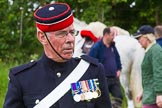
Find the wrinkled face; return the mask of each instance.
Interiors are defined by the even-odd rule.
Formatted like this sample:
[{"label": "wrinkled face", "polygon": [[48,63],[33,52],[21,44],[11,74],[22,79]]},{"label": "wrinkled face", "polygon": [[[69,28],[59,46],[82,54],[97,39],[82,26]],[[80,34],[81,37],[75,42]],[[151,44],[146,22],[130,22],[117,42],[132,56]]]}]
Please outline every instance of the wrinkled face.
[{"label": "wrinkled face", "polygon": [[138,40],[142,47],[146,49],[147,48],[147,44],[148,38],[143,36],[142,36],[138,38]]},{"label": "wrinkled face", "polygon": [[64,29],[57,31],[52,32],[48,32],[46,33],[49,40],[54,49],[56,50],[58,54],[57,54],[53,50],[49,44],[49,42],[46,48],[46,52],[51,55],[48,55],[52,58],[60,59],[61,61],[61,59],[58,55],[59,54],[60,55],[64,58],[66,59],[70,59],[72,57],[74,50],[75,35],[75,31],[73,25],[70,26]]}]

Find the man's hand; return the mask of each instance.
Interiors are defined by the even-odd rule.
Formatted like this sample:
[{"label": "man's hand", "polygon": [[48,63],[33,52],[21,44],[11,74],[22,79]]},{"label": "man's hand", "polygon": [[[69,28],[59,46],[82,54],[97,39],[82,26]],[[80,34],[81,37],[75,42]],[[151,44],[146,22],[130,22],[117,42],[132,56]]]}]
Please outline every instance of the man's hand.
[{"label": "man's hand", "polygon": [[138,103],[142,100],[143,92],[142,90],[137,96],[136,99],[137,104]]},{"label": "man's hand", "polygon": [[158,95],[156,98],[156,103],[159,108],[162,108],[162,95]]},{"label": "man's hand", "polygon": [[119,78],[121,73],[121,71],[119,69],[117,72],[117,78]]}]

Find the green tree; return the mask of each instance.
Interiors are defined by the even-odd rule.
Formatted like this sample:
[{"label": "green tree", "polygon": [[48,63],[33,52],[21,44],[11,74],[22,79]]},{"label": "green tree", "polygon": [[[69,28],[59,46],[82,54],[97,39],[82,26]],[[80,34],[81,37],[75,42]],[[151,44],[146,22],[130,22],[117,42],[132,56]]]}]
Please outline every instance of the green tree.
[{"label": "green tree", "polygon": [[148,24],[154,27],[156,25],[162,24],[162,11],[160,11],[162,8],[162,1],[160,0],[147,0],[149,1],[141,0],[128,0],[130,3],[135,2],[135,6],[132,9],[135,15],[134,14],[135,19],[134,17],[134,22],[132,22],[133,28],[131,29],[136,29],[140,26],[144,24]]},{"label": "green tree", "polygon": [[0,32],[1,30],[1,36],[0,43],[2,44],[0,47],[1,53],[0,51],[0,56],[2,60],[9,61],[14,61],[23,62],[23,61],[31,59],[30,56],[31,55],[37,53],[39,53],[41,47],[35,38],[36,38],[36,33],[35,24],[33,20],[33,14],[34,8],[35,8],[33,4],[35,3],[35,4],[39,5],[39,3],[32,2],[28,0],[16,0],[12,2],[6,2],[6,0],[2,0],[1,3],[3,7],[2,9],[1,7],[1,17],[0,17],[2,22],[0,22],[3,27],[1,26]]}]

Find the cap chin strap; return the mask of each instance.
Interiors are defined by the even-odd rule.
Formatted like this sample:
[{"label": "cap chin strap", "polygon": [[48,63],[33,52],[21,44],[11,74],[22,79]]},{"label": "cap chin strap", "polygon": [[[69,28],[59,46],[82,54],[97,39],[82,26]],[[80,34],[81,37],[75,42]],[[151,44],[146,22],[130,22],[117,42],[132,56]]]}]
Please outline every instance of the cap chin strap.
[{"label": "cap chin strap", "polygon": [[42,33],[44,33],[46,38],[52,49],[61,59],[66,60],[70,60],[68,59],[67,59],[61,56],[54,48],[48,38],[46,33],[44,32]]}]

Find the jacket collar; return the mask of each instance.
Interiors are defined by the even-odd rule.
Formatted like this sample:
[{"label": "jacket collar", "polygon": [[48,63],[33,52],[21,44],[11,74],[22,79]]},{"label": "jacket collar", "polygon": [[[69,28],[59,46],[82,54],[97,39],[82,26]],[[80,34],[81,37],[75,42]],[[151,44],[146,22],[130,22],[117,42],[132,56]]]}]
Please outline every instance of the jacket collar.
[{"label": "jacket collar", "polygon": [[147,52],[155,43],[156,45],[156,41],[153,42],[146,48],[145,52]]}]

